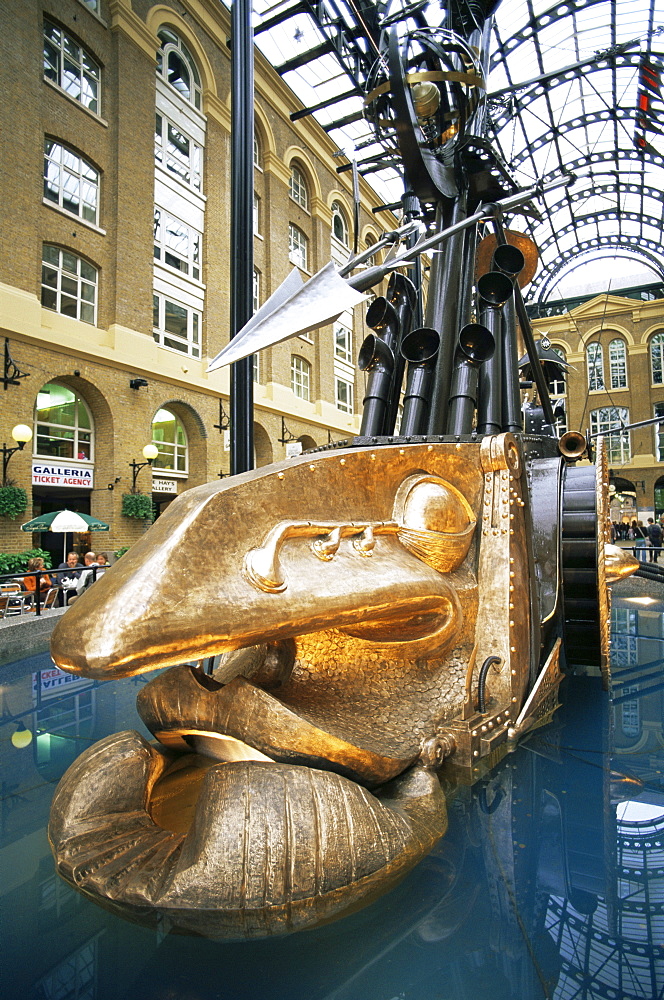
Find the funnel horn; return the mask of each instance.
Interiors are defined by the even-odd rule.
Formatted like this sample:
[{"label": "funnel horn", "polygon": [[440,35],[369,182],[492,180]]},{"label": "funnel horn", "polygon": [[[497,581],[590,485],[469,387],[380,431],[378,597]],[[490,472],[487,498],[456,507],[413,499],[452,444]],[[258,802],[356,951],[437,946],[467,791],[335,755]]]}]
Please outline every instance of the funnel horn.
[{"label": "funnel horn", "polygon": [[574,461],[582,457],[587,448],[587,441],[585,437],[581,432],[575,431],[568,431],[561,436],[558,443],[558,447],[561,454],[567,461]]},{"label": "funnel horn", "polygon": [[363,416],[360,432],[361,436],[372,436],[382,434],[388,400],[390,384],[394,368],[394,355],[390,346],[376,334],[369,334],[364,341],[359,352],[358,366],[361,371],[369,372],[366,393],[363,402]]},{"label": "funnel horn", "polygon": [[454,360],[454,368],[451,384],[448,425],[448,433],[453,435],[470,433],[477,401],[477,394],[480,366],[492,357],[495,349],[495,342],[492,334],[486,327],[479,324],[467,324],[460,332]]},{"label": "funnel horn", "polygon": [[508,275],[500,271],[490,271],[478,280],[477,287],[480,303],[480,323],[489,330],[495,340],[495,350],[489,362],[482,367],[479,382],[478,417],[477,428],[479,434],[501,433],[502,428],[503,343],[502,326],[502,309],[513,294],[513,283]]},{"label": "funnel horn", "polygon": [[404,399],[404,408],[400,431],[402,436],[424,433],[425,421],[427,414],[431,383],[440,344],[440,334],[431,328],[422,328],[409,333],[403,340],[401,352],[408,365],[408,369]]}]

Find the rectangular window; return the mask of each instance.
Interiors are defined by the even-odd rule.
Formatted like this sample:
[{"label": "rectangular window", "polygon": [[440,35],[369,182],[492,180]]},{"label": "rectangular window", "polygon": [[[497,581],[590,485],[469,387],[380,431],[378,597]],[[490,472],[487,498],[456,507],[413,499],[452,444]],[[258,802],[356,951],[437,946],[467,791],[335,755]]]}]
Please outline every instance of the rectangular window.
[{"label": "rectangular window", "polygon": [[254,267],[253,272],[253,312],[255,313],[260,307],[261,277],[260,271]]},{"label": "rectangular window", "polygon": [[41,306],[94,325],[96,321],[96,311],[98,270],[86,261],[70,252],[47,244],[43,244]]},{"label": "rectangular window", "polygon": [[350,413],[353,413],[353,385],[349,382],[338,377],[335,377],[335,398],[336,406],[339,410]]},{"label": "rectangular window", "polygon": [[625,346],[623,342],[619,340],[614,340],[609,345],[610,379],[612,389],[621,389],[627,387],[627,376],[626,355]]},{"label": "rectangular window", "polygon": [[157,113],[155,125],[155,161],[185,184],[197,191],[201,191],[202,179],[201,175],[202,165],[202,148],[171,122],[162,113]]},{"label": "rectangular window", "polygon": [[95,225],[98,223],[99,175],[94,167],[71,150],[53,140],[46,138],[44,146],[44,198],[61,208]]},{"label": "rectangular window", "polygon": [[100,114],[100,67],[85,49],[77,43],[73,37],[56,25],[44,19],[44,39],[43,62],[44,76],[61,88],[71,97],[93,112]]},{"label": "rectangular window", "polygon": [[259,355],[255,353],[252,357],[252,368],[253,382],[258,384],[260,382],[260,378]]},{"label": "rectangular window", "polygon": [[196,280],[200,280],[202,234],[169,214],[155,205],[154,216],[154,257],[162,263]]},{"label": "rectangular window", "polygon": [[620,429],[629,423],[629,409],[621,407],[604,407],[590,413],[591,425],[591,434],[603,434],[606,438],[607,456],[610,464],[623,464],[631,461],[630,431]]},{"label": "rectangular window", "polygon": [[656,457],[657,461],[664,461],[664,403],[659,403],[654,405],[654,417],[662,417],[662,423],[655,424],[655,433]]},{"label": "rectangular window", "polygon": [[253,201],[253,233],[256,235],[260,235],[260,197],[254,192]]},{"label": "rectangular window", "polygon": [[298,227],[291,223],[289,226],[289,260],[296,266],[306,271],[308,270],[308,240],[306,236]]},{"label": "rectangular window", "polygon": [[341,323],[337,323],[334,328],[335,344],[335,357],[352,365],[352,333],[350,328]]},{"label": "rectangular window", "polygon": [[201,358],[201,345],[200,340],[201,318],[200,313],[186,306],[173,302],[164,295],[153,294],[153,332],[154,340],[163,347],[186,354],[194,358]]},{"label": "rectangular window", "polygon": [[311,367],[307,361],[299,356],[293,355],[291,358],[291,389],[296,396],[305,400],[310,400],[310,375]]}]

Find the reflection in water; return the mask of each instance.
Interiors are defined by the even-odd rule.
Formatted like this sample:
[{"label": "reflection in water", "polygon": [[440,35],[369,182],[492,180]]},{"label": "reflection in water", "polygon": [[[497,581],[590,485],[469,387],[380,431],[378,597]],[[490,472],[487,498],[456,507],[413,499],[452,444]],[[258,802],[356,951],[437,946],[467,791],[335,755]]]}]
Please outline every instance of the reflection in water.
[{"label": "reflection in water", "polygon": [[[449,787],[450,830],[431,853],[393,892],[345,920],[279,940],[231,944],[163,934],[128,924],[77,894],[55,876],[45,832],[51,797],[59,776],[87,745],[112,732],[134,727],[147,736],[135,710],[136,684],[129,680],[101,684],[56,673],[46,655],[2,668],[0,845],[4,968],[3,996],[25,1000],[287,1000],[540,1000],[658,998],[664,989],[664,812],[661,651],[664,638],[662,608],[618,602],[614,612],[614,689],[611,703],[595,677],[570,678],[562,688],[563,707],[550,727],[538,730],[476,787]],[[21,725],[35,736],[24,748],[13,746],[11,736]]]}]

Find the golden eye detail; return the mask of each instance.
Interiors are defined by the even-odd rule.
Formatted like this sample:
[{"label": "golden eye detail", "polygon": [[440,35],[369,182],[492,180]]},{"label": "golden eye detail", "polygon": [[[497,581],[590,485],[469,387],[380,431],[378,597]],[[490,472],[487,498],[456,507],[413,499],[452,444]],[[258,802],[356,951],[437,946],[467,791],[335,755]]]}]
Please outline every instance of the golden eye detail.
[{"label": "golden eye detail", "polygon": [[449,483],[439,477],[424,475],[414,475],[405,480],[401,485],[395,498],[393,517],[399,526],[398,537],[405,548],[440,572],[451,572],[462,563],[469,549],[476,523],[473,510],[463,495]]}]

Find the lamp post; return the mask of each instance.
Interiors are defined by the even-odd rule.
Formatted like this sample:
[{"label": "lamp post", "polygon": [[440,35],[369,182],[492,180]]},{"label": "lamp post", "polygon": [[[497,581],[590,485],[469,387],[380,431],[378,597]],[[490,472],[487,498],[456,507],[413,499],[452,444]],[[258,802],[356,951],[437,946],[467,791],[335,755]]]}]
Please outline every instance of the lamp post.
[{"label": "lamp post", "polygon": [[132,494],[137,492],[136,482],[138,474],[141,469],[147,465],[151,466],[158,455],[158,448],[153,444],[148,444],[142,449],[142,453],[146,461],[141,463],[136,463],[134,459],[130,464],[132,471]]},{"label": "lamp post", "polygon": [[18,451],[23,449],[26,443],[32,439],[33,434],[32,430],[28,425],[22,424],[18,424],[12,429],[11,436],[17,443],[16,447],[8,448],[4,442],[2,451],[3,457],[3,474],[2,485],[7,486],[7,467],[12,456]]}]

